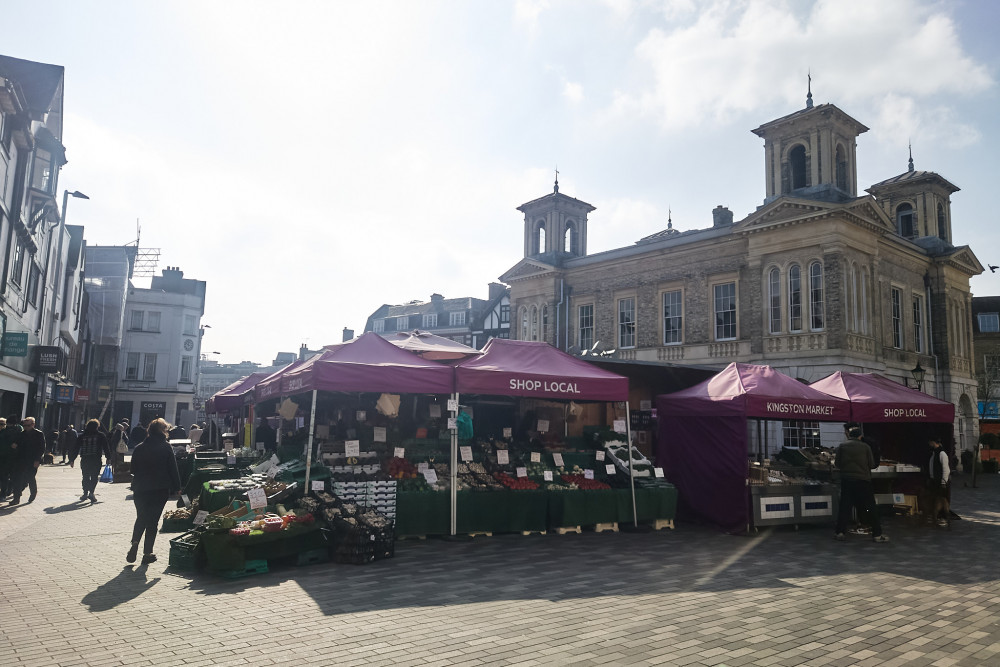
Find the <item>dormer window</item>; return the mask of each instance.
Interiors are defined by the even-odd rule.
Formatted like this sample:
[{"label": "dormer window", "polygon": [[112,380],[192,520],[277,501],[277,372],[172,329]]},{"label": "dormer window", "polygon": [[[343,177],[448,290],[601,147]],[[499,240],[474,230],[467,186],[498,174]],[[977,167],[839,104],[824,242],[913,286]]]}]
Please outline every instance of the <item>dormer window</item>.
[{"label": "dormer window", "polygon": [[938,236],[941,240],[948,241],[947,234],[947,227],[944,206],[940,203],[937,204],[937,232]]},{"label": "dormer window", "polygon": [[982,333],[993,333],[1000,332],[1000,314],[994,312],[990,313],[979,313],[978,316],[979,331]]},{"label": "dormer window", "polygon": [[905,203],[898,206],[896,210],[896,221],[898,233],[905,238],[912,238],[916,236],[915,229],[915,219],[912,204]]}]

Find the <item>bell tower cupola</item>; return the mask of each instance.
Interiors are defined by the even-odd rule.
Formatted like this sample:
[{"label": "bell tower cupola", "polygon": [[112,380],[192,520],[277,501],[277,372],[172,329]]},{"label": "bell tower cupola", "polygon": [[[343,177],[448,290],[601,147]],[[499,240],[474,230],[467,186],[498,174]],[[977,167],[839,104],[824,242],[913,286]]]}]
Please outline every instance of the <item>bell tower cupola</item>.
[{"label": "bell tower cupola", "polygon": [[756,128],[753,133],[764,139],[766,203],[783,196],[825,201],[846,201],[857,197],[856,138],[869,129],[832,104],[813,105],[810,75],[805,108]]},{"label": "bell tower cupola", "polygon": [[557,264],[565,258],[586,256],[588,214],[596,209],[589,204],[559,192],[558,169],[552,193],[521,205],[516,209],[524,214],[524,256]]}]

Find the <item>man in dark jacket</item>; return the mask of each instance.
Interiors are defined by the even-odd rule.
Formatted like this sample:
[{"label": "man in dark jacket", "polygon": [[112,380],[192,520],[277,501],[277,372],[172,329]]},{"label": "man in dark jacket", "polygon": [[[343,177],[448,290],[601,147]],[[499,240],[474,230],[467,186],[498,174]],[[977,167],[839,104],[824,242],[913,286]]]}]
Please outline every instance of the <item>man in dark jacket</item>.
[{"label": "man in dark jacket", "polygon": [[180,480],[173,452],[167,440],[168,424],[162,419],[155,419],[149,426],[146,440],[134,450],[131,465],[133,497],[136,513],[131,546],[125,560],[131,564],[136,559],[140,540],[145,534],[143,564],[156,562],[156,557],[152,552],[155,541],[160,516],[169,496],[178,493],[180,489]]},{"label": "man in dark jacket", "polygon": [[875,502],[871,478],[871,470],[877,466],[870,446],[861,440],[862,430],[859,424],[849,422],[845,427],[845,433],[848,439],[839,445],[835,459],[835,464],[839,471],[841,479],[841,494],[835,532],[836,540],[844,540],[846,528],[852,509],[857,508],[859,520],[865,512],[872,526],[872,534],[875,542],[888,542],[889,538],[882,533],[879,514]]},{"label": "man in dark jacket", "polygon": [[45,452],[46,442],[44,434],[35,427],[35,418],[27,417],[20,422],[24,429],[16,438],[13,445],[17,451],[16,455],[15,472],[17,479],[14,489],[14,497],[9,504],[14,505],[19,503],[23,490],[27,487],[30,492],[28,503],[32,502],[37,497],[37,487],[36,474]]},{"label": "man in dark jacket", "polygon": [[73,425],[69,424],[63,431],[60,436],[60,453],[62,457],[61,463],[66,463],[69,452],[76,443],[78,434]]},{"label": "man in dark jacket", "polygon": [[78,438],[70,453],[70,466],[73,467],[76,457],[80,456],[81,464],[83,493],[80,498],[81,502],[89,498],[92,505],[96,502],[95,491],[99,478],[102,466],[101,461],[102,455],[109,466],[112,462],[113,454],[108,439],[100,430],[100,422],[96,419],[91,419],[87,423],[82,434]]},{"label": "man in dark jacket", "polygon": [[0,419],[1,424],[0,429],[0,501],[5,500],[13,493],[14,483],[14,469],[16,458],[16,449],[12,444],[20,429],[19,423],[21,418],[13,414],[8,419]]}]

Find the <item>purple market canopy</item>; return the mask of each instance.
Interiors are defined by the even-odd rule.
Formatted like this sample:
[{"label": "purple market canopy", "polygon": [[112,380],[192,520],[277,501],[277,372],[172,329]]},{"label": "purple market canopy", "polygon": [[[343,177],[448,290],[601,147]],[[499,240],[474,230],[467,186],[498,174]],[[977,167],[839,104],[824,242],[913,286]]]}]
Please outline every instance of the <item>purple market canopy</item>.
[{"label": "purple market canopy", "polygon": [[927,422],[950,423],[954,421],[955,407],[952,403],[941,400],[915,389],[911,389],[878,374],[836,372],[809,385],[827,394],[848,400],[851,405],[851,420],[858,422]]},{"label": "purple market canopy", "polygon": [[243,406],[243,394],[264,378],[267,374],[258,372],[240,379],[212,396],[206,402],[206,414],[216,414],[225,412]]},{"label": "purple market canopy", "polygon": [[600,368],[563,352],[546,343],[493,338],[485,345],[482,355],[465,360],[456,366],[456,390],[460,393],[515,396],[577,400],[628,401],[628,379]]},{"label": "purple market canopy", "polygon": [[281,377],[285,373],[295,369],[302,365],[305,361],[297,359],[290,364],[282,368],[261,380],[252,388],[253,398],[253,402],[258,403],[268,399],[280,396]]},{"label": "purple market canopy", "polygon": [[450,339],[420,330],[414,330],[410,332],[397,332],[386,336],[387,340],[398,347],[413,353],[425,359],[436,360],[455,360],[481,355],[480,351]]},{"label": "purple market canopy", "polygon": [[314,390],[348,392],[433,393],[451,393],[453,389],[453,372],[450,367],[419,357],[394,345],[373,332],[368,332],[346,343],[326,346],[323,352],[280,374],[281,395],[291,395]]},{"label": "purple market canopy", "polygon": [[847,422],[850,418],[850,402],[804,384],[767,366],[732,363],[716,375],[699,384],[684,390],[657,397],[659,415],[675,415],[684,417],[741,415],[748,417],[782,420],[831,421]]}]

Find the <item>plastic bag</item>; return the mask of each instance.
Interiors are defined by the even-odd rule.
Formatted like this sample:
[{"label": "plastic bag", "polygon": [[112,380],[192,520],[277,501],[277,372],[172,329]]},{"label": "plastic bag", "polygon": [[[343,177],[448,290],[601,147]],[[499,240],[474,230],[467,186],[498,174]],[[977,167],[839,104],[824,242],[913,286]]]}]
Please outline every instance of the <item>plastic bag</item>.
[{"label": "plastic bag", "polygon": [[113,483],[113,473],[112,466],[109,464],[104,466],[104,468],[99,478],[100,482]]}]

